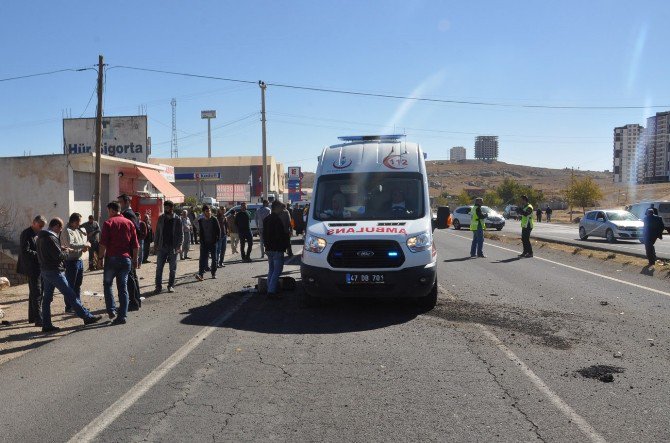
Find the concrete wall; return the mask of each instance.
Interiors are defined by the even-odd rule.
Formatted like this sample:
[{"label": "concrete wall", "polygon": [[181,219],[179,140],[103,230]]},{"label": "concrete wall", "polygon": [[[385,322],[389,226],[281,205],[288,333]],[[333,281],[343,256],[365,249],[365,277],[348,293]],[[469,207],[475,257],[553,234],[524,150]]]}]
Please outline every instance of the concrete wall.
[{"label": "concrete wall", "polygon": [[21,231],[29,226],[35,215],[40,214],[47,219],[58,216],[67,220],[69,213],[69,180],[67,156],[62,155],[51,156],[39,156],[0,158],[0,168],[2,172],[0,180],[0,204],[7,206],[14,215],[14,224],[10,230],[10,239],[17,242]]}]

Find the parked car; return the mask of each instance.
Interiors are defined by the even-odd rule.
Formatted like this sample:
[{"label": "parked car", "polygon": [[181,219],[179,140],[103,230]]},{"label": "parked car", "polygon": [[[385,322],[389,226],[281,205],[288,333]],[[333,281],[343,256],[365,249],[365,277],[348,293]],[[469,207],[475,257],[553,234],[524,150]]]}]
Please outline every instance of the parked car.
[{"label": "parked car", "polygon": [[[471,218],[470,211],[472,207],[470,206],[461,206],[456,208],[452,215],[452,222],[454,229],[458,230],[462,227],[469,229]],[[486,228],[494,228],[501,231],[505,225],[505,218],[493,209],[486,206],[482,206],[482,212],[486,217],[484,222]]]},{"label": "parked car", "polygon": [[[262,206],[262,204],[251,204],[247,203],[247,211],[249,212],[251,220],[250,225],[253,236],[258,236],[259,232],[258,233],[258,228],[255,221],[255,216],[256,210]],[[241,205],[236,205],[227,210],[225,214],[226,218],[233,211],[237,212],[241,209]]]},{"label": "parked car", "polygon": [[612,243],[619,239],[642,241],[643,229],[643,222],[635,215],[630,212],[623,210],[594,210],[586,213],[581,219],[579,223],[579,239],[586,240],[589,236],[606,238],[608,242]]},{"label": "parked car", "polygon": [[649,208],[653,208],[657,209],[659,215],[662,219],[668,233],[670,233],[670,202],[666,201],[650,201],[646,202],[641,202],[626,206],[626,210],[632,213],[640,219],[643,219],[646,214],[646,210]]},{"label": "parked car", "polygon": [[520,214],[518,213],[519,207],[516,205],[508,205],[504,208],[503,213],[503,217],[507,219],[512,219],[516,220],[520,219]]}]

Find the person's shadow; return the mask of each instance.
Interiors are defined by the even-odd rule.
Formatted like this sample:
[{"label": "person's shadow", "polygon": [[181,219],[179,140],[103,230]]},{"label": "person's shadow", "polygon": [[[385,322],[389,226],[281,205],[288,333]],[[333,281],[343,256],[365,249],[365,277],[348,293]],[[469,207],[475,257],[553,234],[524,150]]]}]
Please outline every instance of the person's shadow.
[{"label": "person's shadow", "polygon": [[521,260],[522,257],[516,256],[517,257],[512,257],[507,259],[494,261],[493,263],[497,263],[498,264],[500,263],[505,264],[510,263]]}]

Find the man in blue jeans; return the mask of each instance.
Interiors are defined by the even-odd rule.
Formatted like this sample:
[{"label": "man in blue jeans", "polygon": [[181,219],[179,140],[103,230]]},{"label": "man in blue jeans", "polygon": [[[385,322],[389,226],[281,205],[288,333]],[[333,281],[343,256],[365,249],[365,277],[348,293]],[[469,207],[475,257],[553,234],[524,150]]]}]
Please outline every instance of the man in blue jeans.
[{"label": "man in blue jeans", "polygon": [[[141,266],[138,259],[139,243],[137,237],[137,230],[134,223],[121,215],[119,202],[110,202],[107,207],[109,217],[103,225],[99,248],[100,257],[104,262],[103,284],[106,306],[109,318],[113,320],[112,325],[121,325],[126,323],[129,304],[128,279],[131,270],[137,269]],[[116,310],[112,289],[113,278],[116,278],[119,300],[119,310]]]},{"label": "man in blue jeans", "polygon": [[483,198],[476,198],[474,206],[470,210],[471,219],[470,228],[473,234],[473,239],[472,239],[470,255],[473,258],[478,257],[485,258],[483,251],[484,236],[483,233],[486,215],[482,213],[481,207],[483,202]]},{"label": "man in blue jeans", "polygon": [[174,292],[175,279],[177,266],[177,254],[181,253],[184,236],[180,218],[174,214],[174,203],[167,199],[164,203],[164,212],[158,219],[156,226],[156,231],[154,237],[154,245],[157,257],[156,262],[155,288],[154,295],[162,293],[162,279],[165,262],[169,262],[169,277],[167,289],[169,293]]},{"label": "man in blue jeans", "polygon": [[59,236],[63,228],[63,221],[59,218],[54,218],[50,222],[47,230],[39,231],[36,245],[43,283],[42,316],[41,323],[43,332],[56,332],[61,329],[52,324],[51,317],[51,303],[53,299],[54,289],[58,289],[63,294],[66,303],[72,307],[76,315],[82,319],[85,325],[95,323],[101,319],[101,315],[92,315],[83,305],[67,282],[63,263],[71,249],[67,248],[63,249],[60,244]]},{"label": "man in blue jeans", "polygon": [[290,244],[280,215],[284,211],[285,207],[283,203],[276,200],[272,203],[271,210],[271,214],[263,220],[263,239],[266,253],[268,257],[268,273],[267,278],[268,294],[268,298],[276,298],[280,297],[278,285],[279,277],[283,271],[284,259],[284,253]]},{"label": "man in blue jeans", "polygon": [[216,279],[217,259],[216,249],[221,233],[219,223],[216,217],[212,216],[211,207],[205,204],[202,208],[204,216],[198,220],[198,228],[200,235],[200,247],[199,270],[195,277],[197,280],[202,281],[205,270],[207,266],[208,259],[211,259],[210,268],[212,279]]}]

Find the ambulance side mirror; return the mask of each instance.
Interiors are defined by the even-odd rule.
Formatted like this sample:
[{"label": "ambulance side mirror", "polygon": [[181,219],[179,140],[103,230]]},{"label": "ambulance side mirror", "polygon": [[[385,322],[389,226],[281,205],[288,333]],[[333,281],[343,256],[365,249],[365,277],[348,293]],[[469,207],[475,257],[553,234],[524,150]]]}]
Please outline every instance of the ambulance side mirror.
[{"label": "ambulance side mirror", "polygon": [[433,230],[436,229],[447,229],[450,225],[451,214],[449,206],[441,206],[437,208],[437,218],[432,220],[432,226]]}]

